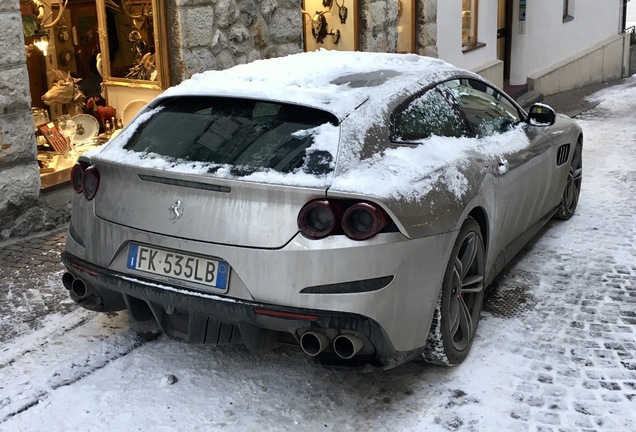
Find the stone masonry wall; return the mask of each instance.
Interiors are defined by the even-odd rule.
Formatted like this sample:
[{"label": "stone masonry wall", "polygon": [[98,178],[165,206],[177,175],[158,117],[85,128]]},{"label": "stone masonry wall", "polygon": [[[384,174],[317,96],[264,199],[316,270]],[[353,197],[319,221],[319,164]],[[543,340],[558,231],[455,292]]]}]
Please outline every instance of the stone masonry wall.
[{"label": "stone masonry wall", "polygon": [[169,3],[167,12],[172,81],[176,84],[196,73],[212,69],[220,70],[259,59],[275,57],[301,52],[303,48],[300,0],[178,0]]},{"label": "stone masonry wall", "polygon": [[[397,52],[397,0],[367,0],[360,2],[360,50],[372,52]],[[416,0],[416,52],[421,55],[438,57],[437,44],[437,0]]]},{"label": "stone masonry wall", "polygon": [[359,28],[360,38],[360,42],[359,47],[360,51],[375,52],[396,52],[397,48],[397,32],[398,10],[398,2],[395,0],[370,0],[359,3],[360,13],[360,24]]},{"label": "stone masonry wall", "polygon": [[65,220],[68,209],[53,211],[40,196],[40,180],[34,131],[33,118],[31,112],[31,100],[21,19],[18,0],[0,0],[0,67],[0,242],[8,237],[23,236],[34,231],[51,228]]},{"label": "stone masonry wall", "polygon": [[437,4],[438,0],[417,0],[416,19],[416,27],[418,32],[416,37],[417,43],[417,53],[421,55],[433,57],[438,57],[437,42]]},{"label": "stone masonry wall", "polygon": [[[303,51],[301,0],[177,0],[167,5],[168,34],[172,81],[176,84],[198,72],[214,69],[219,70],[260,59],[289,55]],[[397,0],[363,0],[358,4],[359,24],[359,50],[374,52],[397,52]],[[417,7],[418,54],[437,56],[436,39],[436,22],[437,0],[418,0]]]},{"label": "stone masonry wall", "polygon": [[27,72],[19,4],[18,0],[0,0],[0,83],[0,143],[0,239],[7,236],[4,232],[14,226],[14,220],[19,217],[24,209],[33,206],[37,202],[40,188],[39,173],[36,160],[36,148],[30,104],[29,81]]}]

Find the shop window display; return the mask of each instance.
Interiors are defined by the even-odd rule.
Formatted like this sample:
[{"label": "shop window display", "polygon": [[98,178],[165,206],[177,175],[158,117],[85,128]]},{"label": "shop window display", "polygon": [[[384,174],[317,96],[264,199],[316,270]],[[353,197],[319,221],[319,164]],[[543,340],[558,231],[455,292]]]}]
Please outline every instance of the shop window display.
[{"label": "shop window display", "polygon": [[[102,55],[102,71],[104,91],[109,104],[115,108],[124,125],[144,106],[170,86],[169,65],[166,33],[167,29],[165,13],[166,2],[158,0],[96,0],[100,30],[99,36]],[[97,117],[102,116],[104,109],[96,108]]]},{"label": "shop window display", "polygon": [[305,51],[314,51],[321,48],[345,51],[354,51],[358,49],[357,19],[357,2],[352,0],[304,0],[302,6],[304,39]]},{"label": "shop window display", "polygon": [[[331,50],[354,51],[359,49],[358,32],[358,2],[351,0],[304,0],[302,6],[304,45],[304,51],[314,51],[322,48]],[[397,16],[397,53],[415,53],[415,0],[395,0]]]},{"label": "shop window display", "polygon": [[164,9],[164,3],[157,0],[123,0],[113,1],[97,0],[99,21],[100,27],[106,30],[100,34],[101,40],[103,64],[103,74],[106,85],[110,84],[143,88],[166,89],[169,85],[167,48],[164,34],[159,29],[166,29]]},{"label": "shop window display", "polygon": [[[162,18],[162,11],[154,13],[158,0],[148,0],[143,3],[131,0],[20,0],[20,4],[32,102],[32,108],[42,186],[46,188],[68,182],[71,168],[80,154],[107,141],[116,130],[123,127],[122,110],[117,110],[108,94],[108,85],[124,80],[127,86],[150,83],[148,87],[159,89],[167,87],[167,74],[162,75],[158,58],[157,17]],[[125,32],[126,40],[119,42],[119,35]],[[107,8],[112,17],[107,19]],[[114,25],[107,27],[110,20]]]},{"label": "shop window display", "polygon": [[[97,36],[97,14],[94,2],[73,0],[20,0],[20,7],[32,103],[32,110],[42,187],[47,188],[67,181],[70,170],[80,153],[104,140],[99,138],[99,128],[95,128],[95,119],[84,114],[85,99],[99,96],[101,89],[100,84],[102,80],[95,67],[96,59],[99,52],[99,42]],[[85,25],[80,26],[81,19]]]}]

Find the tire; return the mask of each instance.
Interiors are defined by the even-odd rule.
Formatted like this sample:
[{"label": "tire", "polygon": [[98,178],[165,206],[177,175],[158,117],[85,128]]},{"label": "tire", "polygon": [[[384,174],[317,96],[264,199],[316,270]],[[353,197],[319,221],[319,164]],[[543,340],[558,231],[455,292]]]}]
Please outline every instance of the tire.
[{"label": "tire", "polygon": [[579,199],[582,177],[582,142],[579,140],[576,145],[570,166],[568,172],[567,182],[564,190],[561,202],[554,216],[555,219],[566,220],[570,219],[574,215]]},{"label": "tire", "polygon": [[445,366],[453,366],[462,362],[468,354],[474,339],[484,299],[485,251],[482,234],[478,223],[473,219],[469,217],[462,226],[453,249],[446,269],[442,287],[423,354],[424,360],[430,363]]}]

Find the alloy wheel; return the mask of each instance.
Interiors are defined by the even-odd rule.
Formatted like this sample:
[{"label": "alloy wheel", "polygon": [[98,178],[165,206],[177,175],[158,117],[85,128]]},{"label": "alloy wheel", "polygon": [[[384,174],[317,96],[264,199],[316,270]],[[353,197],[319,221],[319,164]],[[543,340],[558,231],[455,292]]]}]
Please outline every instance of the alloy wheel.
[{"label": "alloy wheel", "polygon": [[482,306],[484,291],[484,250],[481,239],[473,230],[465,235],[456,257],[452,273],[448,314],[449,333],[456,351],[462,351],[469,347],[475,334]]},{"label": "alloy wheel", "polygon": [[567,182],[564,197],[564,204],[568,211],[573,213],[573,212],[577,205],[580,192],[582,177],[582,153],[580,145],[577,143],[571,164],[569,168]]}]

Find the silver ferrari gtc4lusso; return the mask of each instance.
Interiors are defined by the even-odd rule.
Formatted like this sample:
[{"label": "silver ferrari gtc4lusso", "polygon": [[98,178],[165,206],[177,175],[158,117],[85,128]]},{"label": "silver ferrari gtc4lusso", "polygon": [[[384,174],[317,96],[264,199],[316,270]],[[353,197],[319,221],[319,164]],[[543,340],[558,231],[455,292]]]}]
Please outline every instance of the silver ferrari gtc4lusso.
[{"label": "silver ferrari gtc4lusso", "polygon": [[282,343],[299,344],[303,351],[323,364],[359,368],[389,368],[420,356],[434,364],[453,365],[465,360],[475,335],[487,285],[550,218],[570,219],[577,205],[582,175],[582,130],[574,121],[539,103],[526,112],[503,92],[480,77],[439,60],[413,55],[319,51],[260,61],[226,70],[201,73],[170,89],[143,108],[121,133],[100,149],[82,155],[72,171],[72,218],[62,259],[68,270],[62,280],[72,299],[84,308],[102,312],[127,310],[133,331],[163,333],[188,342],[219,344],[242,342],[252,350],[268,350]]}]

